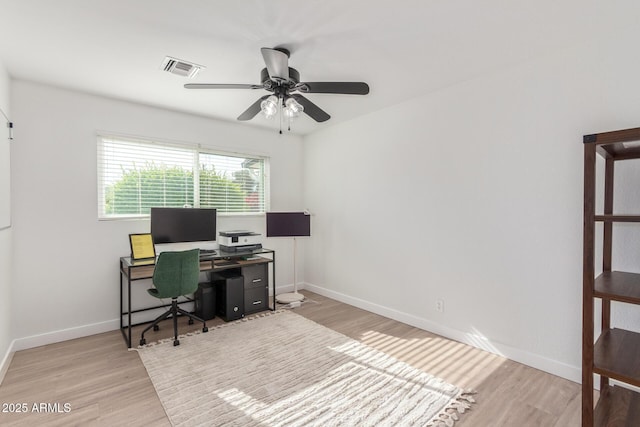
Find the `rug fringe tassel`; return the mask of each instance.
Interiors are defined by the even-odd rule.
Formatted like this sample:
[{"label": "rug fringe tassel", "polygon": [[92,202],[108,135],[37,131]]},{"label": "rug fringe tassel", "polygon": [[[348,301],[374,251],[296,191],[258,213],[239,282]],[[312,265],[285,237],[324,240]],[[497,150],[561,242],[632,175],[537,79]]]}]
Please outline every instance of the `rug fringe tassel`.
[{"label": "rug fringe tassel", "polygon": [[465,390],[435,417],[426,427],[453,427],[455,422],[459,420],[459,414],[464,414],[466,410],[470,409],[472,403],[475,403],[473,396],[476,392],[472,390]]}]

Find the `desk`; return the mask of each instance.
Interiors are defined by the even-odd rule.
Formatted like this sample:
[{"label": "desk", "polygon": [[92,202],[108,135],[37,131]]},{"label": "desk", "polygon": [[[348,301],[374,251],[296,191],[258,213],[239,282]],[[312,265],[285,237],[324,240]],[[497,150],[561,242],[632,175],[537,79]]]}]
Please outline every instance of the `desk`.
[{"label": "desk", "polygon": [[[132,310],[131,290],[132,282],[152,278],[155,266],[155,260],[133,260],[129,257],[120,257],[120,306],[121,310],[120,321],[120,328],[126,343],[131,348],[132,336],[131,327],[150,322],[153,320],[132,325],[132,314],[165,307],[170,305],[159,305]],[[259,264],[271,265],[271,279],[272,301],[271,310],[275,310],[276,303],[275,286],[275,251],[263,248],[251,251],[235,252],[228,252],[217,250],[216,255],[208,255],[200,260],[200,272],[220,272],[225,270],[242,268],[248,266]],[[181,303],[193,301],[190,298],[179,302]],[[125,305],[125,294],[126,296],[126,308]]]}]

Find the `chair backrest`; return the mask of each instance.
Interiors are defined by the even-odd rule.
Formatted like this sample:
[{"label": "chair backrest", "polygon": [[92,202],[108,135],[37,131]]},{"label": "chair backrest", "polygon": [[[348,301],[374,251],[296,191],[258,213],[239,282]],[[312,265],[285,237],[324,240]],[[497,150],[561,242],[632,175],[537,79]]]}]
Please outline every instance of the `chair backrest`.
[{"label": "chair backrest", "polygon": [[198,285],[200,268],[199,257],[199,249],[174,252],[163,252],[159,254],[154,271],[152,281],[157,290],[157,298],[172,298],[193,293],[197,290]]}]

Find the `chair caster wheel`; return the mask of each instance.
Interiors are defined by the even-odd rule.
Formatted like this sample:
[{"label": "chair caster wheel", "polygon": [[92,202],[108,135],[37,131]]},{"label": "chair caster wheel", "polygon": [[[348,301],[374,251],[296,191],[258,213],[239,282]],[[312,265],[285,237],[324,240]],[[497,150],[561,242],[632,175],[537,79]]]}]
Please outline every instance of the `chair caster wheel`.
[{"label": "chair caster wheel", "polygon": [[159,330],[159,326],[158,325],[154,325],[153,328],[154,331],[158,331]]},{"label": "chair caster wheel", "polygon": [[202,332],[204,333],[208,332],[208,327],[204,326],[206,327],[203,327]]},{"label": "chair caster wheel", "polygon": [[140,346],[144,346],[146,344],[146,340],[145,339],[141,339],[140,342]]},{"label": "chair caster wheel", "polygon": [[194,320],[190,318],[189,317],[188,324],[190,325],[194,324]]},{"label": "chair caster wheel", "polygon": [[176,346],[180,345],[180,341],[178,340],[174,340],[173,345]]}]

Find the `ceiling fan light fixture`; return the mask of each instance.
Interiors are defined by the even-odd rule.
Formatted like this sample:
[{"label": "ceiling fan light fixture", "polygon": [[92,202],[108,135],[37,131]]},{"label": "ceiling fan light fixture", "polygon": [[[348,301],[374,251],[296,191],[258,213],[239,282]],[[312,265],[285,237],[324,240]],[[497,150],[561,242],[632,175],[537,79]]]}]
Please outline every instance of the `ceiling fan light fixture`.
[{"label": "ceiling fan light fixture", "polygon": [[301,104],[296,101],[293,97],[290,97],[285,100],[285,107],[283,110],[283,112],[286,117],[293,118],[297,117],[303,112],[304,108]]},{"label": "ceiling fan light fixture", "polygon": [[271,95],[263,101],[261,102],[260,106],[261,110],[265,117],[270,119],[276,115],[278,111],[278,99],[275,95]]}]

